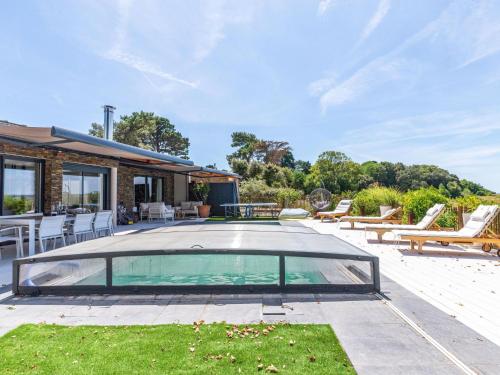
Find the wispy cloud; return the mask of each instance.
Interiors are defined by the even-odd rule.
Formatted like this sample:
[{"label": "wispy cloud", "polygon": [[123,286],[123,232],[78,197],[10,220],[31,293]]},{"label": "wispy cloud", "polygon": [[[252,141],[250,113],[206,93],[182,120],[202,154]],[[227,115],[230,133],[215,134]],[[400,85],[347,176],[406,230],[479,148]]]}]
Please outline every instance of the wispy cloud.
[{"label": "wispy cloud", "polygon": [[132,55],[121,50],[117,48],[114,48],[104,55],[105,58],[112,60],[127,66],[136,70],[142,73],[154,75],[155,76],[167,80],[190,87],[194,88],[198,87],[199,83],[197,82],[190,81],[179,78],[172,74],[164,71],[160,68],[149,62],[144,60],[137,56]]},{"label": "wispy cloud", "polygon": [[498,2],[489,0],[480,0],[475,2],[464,2],[454,1],[432,22],[420,33],[420,36],[427,39],[431,45],[443,45],[450,56],[456,60],[459,68],[462,68],[499,52],[500,52],[500,22],[497,21],[500,17],[500,9]]},{"label": "wispy cloud", "polygon": [[128,47],[128,40],[127,40],[130,17],[130,12],[133,5],[133,0],[121,0],[117,2],[117,21],[115,31],[115,38],[114,43],[111,49],[101,55],[105,58],[114,61],[136,70],[143,74],[148,82],[152,84],[151,79],[145,75],[152,75],[160,78],[166,80],[193,88],[197,88],[199,83],[180,78],[171,73],[165,71],[155,64],[150,62],[143,58],[135,55],[126,51]]},{"label": "wispy cloud", "polygon": [[371,62],[358,70],[348,78],[337,84],[332,78],[325,78],[312,82],[308,88],[310,94],[320,97],[320,104],[323,113],[331,106],[338,106],[352,101],[369,91],[383,84],[399,79],[405,70],[413,69],[412,64],[404,60],[390,60],[382,57]]},{"label": "wispy cloud", "polygon": [[359,160],[380,160],[399,161],[412,164],[417,163],[435,164],[448,169],[462,177],[482,181],[490,188],[498,184],[496,175],[490,173],[492,165],[496,165],[500,157],[500,112],[470,112],[460,111],[458,112],[439,112],[409,117],[396,118],[387,121],[374,123],[357,129],[345,132],[341,138],[335,140],[341,150]]},{"label": "wispy cloud", "polygon": [[356,139],[356,146],[369,147],[376,145],[395,143],[401,143],[418,140],[429,140],[439,138],[481,136],[492,134],[499,134],[500,130],[500,113],[479,113],[461,112],[439,112],[423,115],[399,118],[373,124],[368,126],[355,129],[346,133],[346,139]]},{"label": "wispy cloud", "polygon": [[365,39],[377,28],[384,18],[389,11],[391,5],[390,0],[380,0],[380,1],[375,12],[364,29],[361,36],[361,40]]},{"label": "wispy cloud", "polygon": [[320,0],[318,4],[318,15],[322,15],[338,1],[334,0]]}]

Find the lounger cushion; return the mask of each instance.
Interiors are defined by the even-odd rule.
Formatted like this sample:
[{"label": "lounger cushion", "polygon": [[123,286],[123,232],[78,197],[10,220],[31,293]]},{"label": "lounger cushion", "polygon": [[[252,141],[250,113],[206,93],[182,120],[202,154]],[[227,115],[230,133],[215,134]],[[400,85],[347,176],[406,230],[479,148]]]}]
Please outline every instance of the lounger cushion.
[{"label": "lounger cushion", "polygon": [[416,225],[406,224],[366,224],[365,227],[366,230],[380,229],[395,230],[411,230],[418,229]]},{"label": "lounger cushion", "polygon": [[459,237],[464,237],[460,232],[446,231],[436,231],[414,230],[395,230],[391,232],[397,237],[395,238],[400,238],[403,236],[427,237],[429,236],[437,237],[446,237],[450,238]]},{"label": "lounger cushion", "polygon": [[483,221],[487,218],[490,213],[490,206],[480,205],[471,215],[470,220],[477,221]]},{"label": "lounger cushion", "polygon": [[427,216],[434,216],[437,212],[439,209],[440,208],[436,205],[433,206],[427,210],[426,215]]},{"label": "lounger cushion", "polygon": [[352,204],[352,200],[341,200],[338,205],[339,206],[350,206]]}]

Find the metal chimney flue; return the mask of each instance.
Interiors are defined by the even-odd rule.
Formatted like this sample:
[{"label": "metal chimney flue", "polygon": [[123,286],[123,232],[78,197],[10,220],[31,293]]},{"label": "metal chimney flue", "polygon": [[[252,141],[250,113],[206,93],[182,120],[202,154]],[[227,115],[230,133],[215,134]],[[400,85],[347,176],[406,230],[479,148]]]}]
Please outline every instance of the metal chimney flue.
[{"label": "metal chimney flue", "polygon": [[113,117],[114,111],[116,108],[110,105],[105,105],[103,106],[104,110],[104,138],[108,140],[113,140],[113,136],[114,126]]}]

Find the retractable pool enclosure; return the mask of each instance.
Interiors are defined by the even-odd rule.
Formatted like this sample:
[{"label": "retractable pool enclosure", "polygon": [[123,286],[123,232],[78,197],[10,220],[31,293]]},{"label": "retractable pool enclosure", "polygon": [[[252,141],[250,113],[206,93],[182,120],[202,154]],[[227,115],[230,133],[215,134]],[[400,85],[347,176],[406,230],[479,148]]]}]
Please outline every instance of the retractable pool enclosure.
[{"label": "retractable pool enclosure", "polygon": [[93,240],[14,261],[13,293],[23,295],[53,294],[52,295],[160,293],[251,293],[308,292],[327,293],[331,292],[360,293],[376,292],[380,289],[378,258],[371,255],[333,236],[318,234],[311,229],[299,226],[239,224],[207,224],[162,228],[138,234],[109,237]]}]

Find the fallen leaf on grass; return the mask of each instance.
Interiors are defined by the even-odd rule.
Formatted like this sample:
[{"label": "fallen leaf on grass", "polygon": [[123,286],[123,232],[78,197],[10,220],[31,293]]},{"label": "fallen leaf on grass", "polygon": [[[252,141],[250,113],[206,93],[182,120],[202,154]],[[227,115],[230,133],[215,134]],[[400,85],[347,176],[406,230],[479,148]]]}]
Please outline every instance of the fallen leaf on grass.
[{"label": "fallen leaf on grass", "polygon": [[268,366],[267,366],[265,371],[271,373],[277,373],[280,371],[272,364]]},{"label": "fallen leaf on grass", "polygon": [[316,361],[316,357],[314,355],[310,355],[312,356],[309,356],[309,361],[311,362],[315,362]]},{"label": "fallen leaf on grass", "polygon": [[257,367],[257,370],[260,371],[264,368],[264,366],[261,362]]},{"label": "fallen leaf on grass", "polygon": [[195,348],[194,347],[190,347],[189,350],[191,352],[195,352]]},{"label": "fallen leaf on grass", "polygon": [[294,340],[290,340],[289,343],[290,346],[294,346],[296,342]]}]

